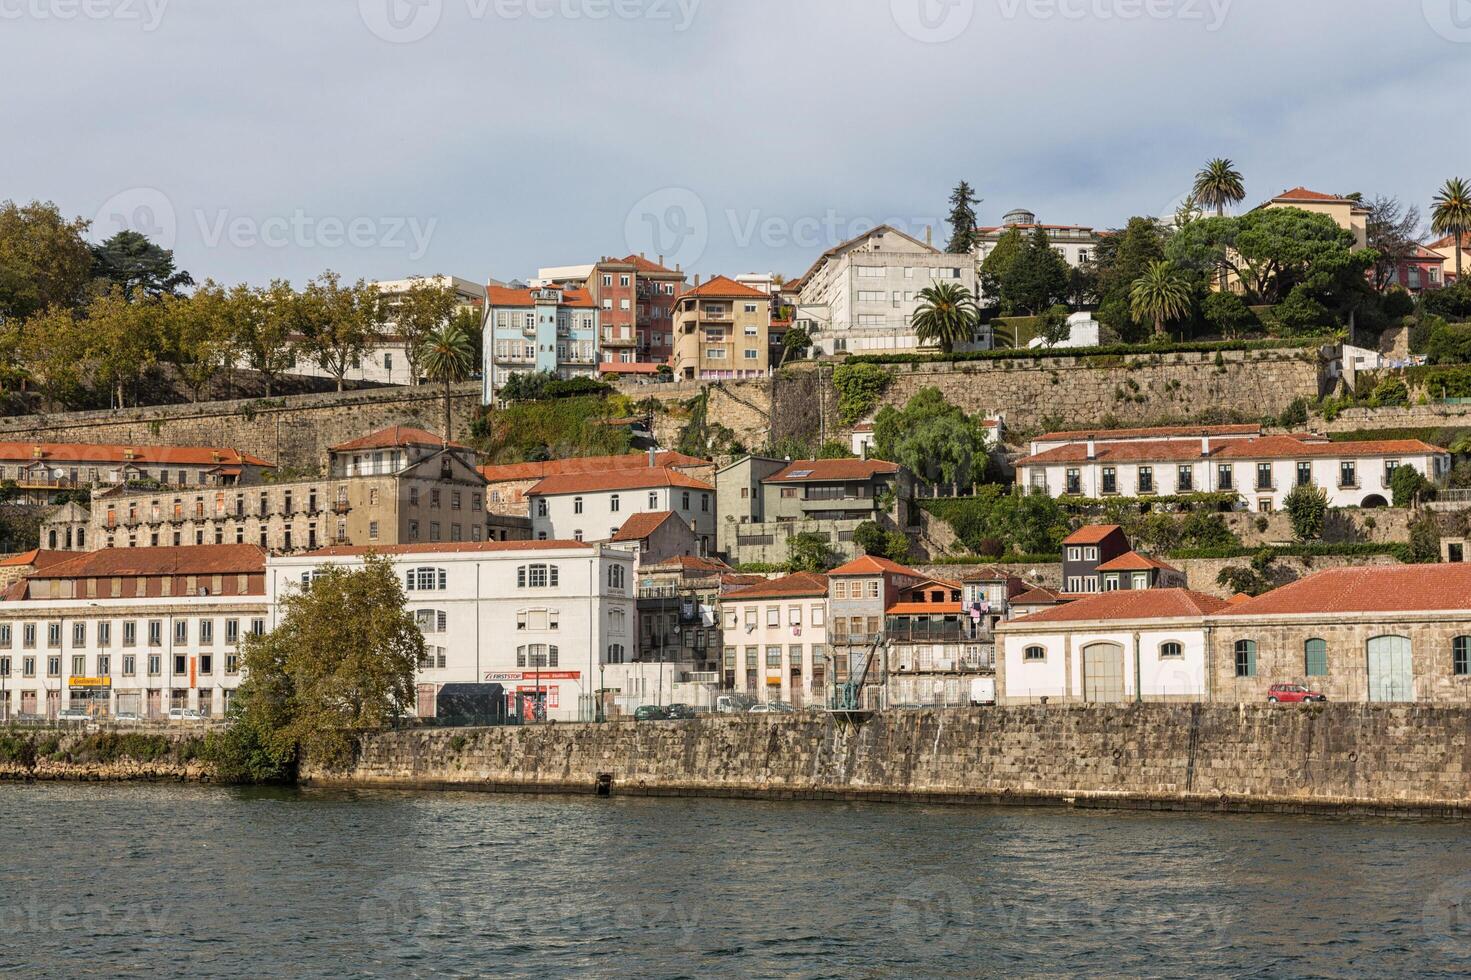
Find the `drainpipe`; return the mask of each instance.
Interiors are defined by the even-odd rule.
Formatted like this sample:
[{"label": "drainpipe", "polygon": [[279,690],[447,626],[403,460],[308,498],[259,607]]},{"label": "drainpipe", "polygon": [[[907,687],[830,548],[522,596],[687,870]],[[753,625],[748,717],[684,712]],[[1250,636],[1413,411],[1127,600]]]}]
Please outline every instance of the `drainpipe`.
[{"label": "drainpipe", "polygon": [[1142,653],[1141,634],[1137,631],[1133,634],[1134,644],[1135,676],[1135,697],[1136,703],[1143,704],[1142,689]]}]

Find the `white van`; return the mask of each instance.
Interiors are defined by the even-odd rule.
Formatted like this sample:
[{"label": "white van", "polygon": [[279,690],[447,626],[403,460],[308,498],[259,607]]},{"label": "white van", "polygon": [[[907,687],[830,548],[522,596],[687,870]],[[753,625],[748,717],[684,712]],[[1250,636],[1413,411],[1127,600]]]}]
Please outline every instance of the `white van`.
[{"label": "white van", "polygon": [[970,701],[973,706],[993,706],[997,704],[996,682],[994,677],[973,678],[971,685]]}]

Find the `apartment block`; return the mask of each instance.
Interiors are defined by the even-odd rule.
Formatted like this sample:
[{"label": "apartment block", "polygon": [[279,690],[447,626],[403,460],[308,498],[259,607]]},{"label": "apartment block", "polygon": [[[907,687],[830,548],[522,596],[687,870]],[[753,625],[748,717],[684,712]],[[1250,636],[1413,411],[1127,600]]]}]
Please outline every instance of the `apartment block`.
[{"label": "apartment block", "polygon": [[665,467],[647,467],[599,474],[554,476],[541,480],[528,493],[533,533],[536,539],[606,541],[616,538],[627,522],[641,515],[672,512],[691,530],[706,555],[715,546],[715,487]]},{"label": "apartment block", "polygon": [[724,594],[719,601],[723,636],[721,673],[725,689],[746,693],[763,702],[780,701],[799,707],[826,705],[830,682],[830,650],[827,644],[827,576],[811,573],[800,573]]},{"label": "apartment block", "polygon": [[601,361],[606,364],[667,364],[673,354],[674,314],[678,298],[686,288],[687,276],[682,270],[665,268],[662,255],[656,263],[641,255],[630,255],[620,259],[605,257],[596,264],[585,282],[600,311]]},{"label": "apartment block", "polygon": [[548,285],[528,289],[488,286],[484,349],[483,399],[485,404],[493,404],[497,392],[512,374],[550,372],[563,379],[598,376],[600,315],[597,303],[585,288],[557,285]]},{"label": "apartment block", "polygon": [[766,376],[770,366],[770,345],[771,305],[769,295],[725,277],[718,276],[703,284],[699,284],[678,298],[674,323],[675,340],[671,363],[675,378],[689,380],[720,380]]}]

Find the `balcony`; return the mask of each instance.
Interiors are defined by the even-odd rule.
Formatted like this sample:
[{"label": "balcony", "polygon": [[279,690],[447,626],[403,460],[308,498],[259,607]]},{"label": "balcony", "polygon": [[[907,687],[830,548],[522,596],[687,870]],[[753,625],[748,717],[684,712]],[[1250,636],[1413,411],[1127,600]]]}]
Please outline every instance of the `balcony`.
[{"label": "balcony", "polygon": [[341,515],[349,513],[352,508],[350,503],[346,501],[335,501],[332,505],[331,511],[335,514]]},{"label": "balcony", "polygon": [[909,627],[890,625],[886,631],[887,640],[893,644],[912,644],[970,642],[993,642],[993,634],[983,628],[973,631],[970,623],[948,623],[925,627]]}]

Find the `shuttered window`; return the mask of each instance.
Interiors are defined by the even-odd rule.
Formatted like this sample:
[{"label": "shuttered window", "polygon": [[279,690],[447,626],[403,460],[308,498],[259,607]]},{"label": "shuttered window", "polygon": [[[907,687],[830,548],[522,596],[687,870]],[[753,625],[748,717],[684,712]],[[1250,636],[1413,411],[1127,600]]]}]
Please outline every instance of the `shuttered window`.
[{"label": "shuttered window", "polygon": [[1305,674],[1309,677],[1321,677],[1328,675],[1327,648],[1326,640],[1318,639],[1309,639],[1305,645]]},{"label": "shuttered window", "polygon": [[1235,673],[1238,678],[1251,678],[1257,676],[1257,646],[1254,641],[1245,640],[1235,643]]}]

